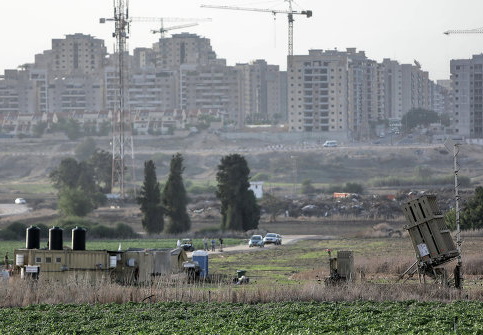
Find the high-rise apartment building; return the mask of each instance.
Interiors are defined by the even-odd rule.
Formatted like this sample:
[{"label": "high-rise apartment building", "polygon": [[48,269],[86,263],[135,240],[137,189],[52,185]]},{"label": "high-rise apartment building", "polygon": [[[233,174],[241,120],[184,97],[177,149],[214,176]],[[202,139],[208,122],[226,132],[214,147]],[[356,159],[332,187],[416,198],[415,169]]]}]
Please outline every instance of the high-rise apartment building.
[{"label": "high-rise apartment building", "polygon": [[37,55],[35,67],[45,68],[49,70],[49,75],[56,76],[96,74],[102,71],[107,53],[107,49],[104,45],[104,41],[91,36],[77,33],[78,34],[68,35],[63,39],[52,39],[52,49],[44,52],[42,55]]},{"label": "high-rise apartment building", "polygon": [[348,112],[351,103],[348,92],[350,85],[348,73],[349,61],[347,54],[334,51],[310,50],[308,55],[295,55],[287,72],[288,92],[288,111],[289,131],[299,132],[348,131]]},{"label": "high-rise apartment building", "polygon": [[222,112],[225,116],[225,120],[232,122],[237,128],[244,124],[240,111],[240,98],[239,94],[240,80],[240,76],[239,72],[235,67],[227,66],[224,60],[219,60],[208,65],[181,65],[179,72],[179,84],[180,108],[186,110],[217,110]]},{"label": "high-rise apartment building", "polygon": [[483,54],[475,55],[470,59],[463,59],[451,60],[450,64],[451,80],[454,96],[454,111],[452,123],[453,133],[464,137],[477,138],[483,138]]},{"label": "high-rise apartment building", "polygon": [[156,55],[156,67],[164,69],[179,69],[181,65],[188,64],[195,65],[208,65],[212,60],[216,60],[216,54],[212,49],[211,44],[209,39],[201,37],[195,34],[185,33],[175,34],[170,38],[161,38],[158,42],[153,45],[153,49]]},{"label": "high-rise apartment building", "polygon": [[241,111],[245,120],[253,122],[261,121],[270,122],[281,118],[280,108],[281,98],[281,86],[279,66],[273,65],[268,65],[265,60],[257,60],[247,64],[238,64],[234,67],[239,71],[241,83],[240,82]]}]

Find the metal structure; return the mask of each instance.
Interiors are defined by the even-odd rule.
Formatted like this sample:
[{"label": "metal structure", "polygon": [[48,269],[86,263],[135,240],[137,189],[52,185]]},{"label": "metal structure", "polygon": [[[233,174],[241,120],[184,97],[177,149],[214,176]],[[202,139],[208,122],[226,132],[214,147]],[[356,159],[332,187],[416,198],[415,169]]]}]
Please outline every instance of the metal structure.
[{"label": "metal structure", "polygon": [[[117,65],[119,85],[118,90],[118,100],[112,115],[112,140],[111,144],[112,148],[112,194],[114,189],[118,188],[120,198],[124,199],[126,195],[126,190],[125,186],[127,168],[130,164],[131,170],[131,180],[135,181],[134,168],[134,147],[132,131],[131,113],[128,107],[128,67],[126,54],[129,53],[127,46],[127,40],[129,36],[130,23],[134,21],[143,22],[161,22],[161,27],[164,21],[206,21],[210,19],[170,18],[138,17],[129,18],[128,0],[114,0],[114,16],[111,18],[100,18],[100,24],[112,20],[115,24],[115,30],[112,36],[116,38],[115,51],[117,58]],[[131,164],[126,163],[130,157]],[[130,152],[131,155],[125,155]]]},{"label": "metal structure", "polygon": [[287,14],[288,20],[288,48],[289,64],[291,64],[293,56],[293,35],[294,15],[304,15],[309,19],[312,15],[312,10],[294,11],[292,8],[292,0],[285,0],[288,4],[288,10],[265,9],[257,8],[250,8],[230,6],[201,5],[201,7],[206,8],[226,9],[247,11],[266,12],[271,13],[275,16],[277,14]]},{"label": "metal structure", "polygon": [[324,280],[326,284],[336,284],[342,282],[348,282],[354,280],[354,266],[353,251],[337,251],[337,257],[331,257],[331,250],[326,250],[329,254],[329,260],[330,276]]},{"label": "metal structure", "polygon": [[[114,0],[114,14],[113,18],[101,18],[100,23],[107,21],[115,21],[115,30],[112,36],[116,38],[115,51],[117,58],[117,65],[119,85],[118,90],[117,104],[113,110],[112,119],[112,190],[118,187],[120,196],[123,200],[125,197],[125,192],[126,156],[126,152],[130,147],[131,151],[132,165],[134,165],[134,153],[132,132],[132,128],[128,106],[128,91],[127,87],[128,79],[126,59],[126,53],[128,53],[127,42],[130,24],[128,5],[128,0]],[[134,181],[134,167],[132,166],[132,178]]]},{"label": "metal structure", "polygon": [[448,30],[444,32],[445,35],[458,34],[478,34],[483,33],[483,27],[481,28],[470,29],[464,30]]},{"label": "metal structure", "polygon": [[457,288],[462,286],[462,280],[463,280],[461,271],[462,267],[461,248],[462,241],[461,241],[460,218],[460,212],[459,199],[460,201],[459,188],[458,175],[460,167],[458,161],[458,157],[461,143],[457,142],[448,137],[444,144],[449,152],[453,151],[454,192],[455,196],[455,210],[456,236],[456,241],[457,247],[459,254],[457,260],[457,266],[455,269],[455,279]]},{"label": "metal structure", "polygon": [[[404,228],[408,231],[414,247],[417,259],[400,277],[401,280],[405,275],[412,276],[418,271],[420,280],[426,281],[426,277],[432,278],[437,282],[444,284],[449,284],[449,278],[445,266],[451,261],[461,257],[460,250],[456,247],[449,230],[444,223],[444,216],[438,207],[437,200],[435,195],[425,195],[405,203],[402,208],[407,221],[410,222]],[[458,266],[454,272],[454,285],[459,288],[461,284]]]},{"label": "metal structure", "polygon": [[163,21],[161,21],[161,26],[160,28],[155,30],[151,30],[151,31],[153,34],[157,34],[159,33],[161,38],[165,38],[165,36],[166,32],[177,29],[187,28],[188,27],[192,27],[198,25],[198,23],[193,23],[175,26],[168,27],[164,27]]}]

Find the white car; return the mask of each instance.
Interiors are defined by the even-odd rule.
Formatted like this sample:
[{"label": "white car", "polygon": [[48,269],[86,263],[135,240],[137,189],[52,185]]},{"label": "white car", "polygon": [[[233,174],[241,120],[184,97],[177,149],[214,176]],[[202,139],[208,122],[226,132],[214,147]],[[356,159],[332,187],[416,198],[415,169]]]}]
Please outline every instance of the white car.
[{"label": "white car", "polygon": [[337,141],[333,140],[328,140],[324,142],[323,147],[336,147],[338,146]]},{"label": "white car", "polygon": [[15,200],[15,204],[26,204],[26,200],[23,198],[16,198]]},{"label": "white car", "polygon": [[263,239],[264,244],[273,244],[278,245],[279,243],[279,239],[278,234],[272,233],[267,233]]}]

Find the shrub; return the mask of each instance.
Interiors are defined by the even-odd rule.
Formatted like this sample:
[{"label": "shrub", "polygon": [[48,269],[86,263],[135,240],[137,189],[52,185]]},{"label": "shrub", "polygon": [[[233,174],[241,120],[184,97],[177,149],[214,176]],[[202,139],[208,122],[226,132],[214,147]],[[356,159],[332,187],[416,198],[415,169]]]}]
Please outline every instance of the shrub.
[{"label": "shrub", "polygon": [[138,237],[138,235],[131,227],[126,224],[120,222],[116,224],[116,226],[113,237],[122,238],[131,238]]}]

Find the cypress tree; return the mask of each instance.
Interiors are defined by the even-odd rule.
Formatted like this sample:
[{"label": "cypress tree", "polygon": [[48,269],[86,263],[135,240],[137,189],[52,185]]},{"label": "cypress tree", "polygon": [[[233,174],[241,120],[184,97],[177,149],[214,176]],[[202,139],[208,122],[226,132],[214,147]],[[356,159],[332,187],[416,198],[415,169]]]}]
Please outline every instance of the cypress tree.
[{"label": "cypress tree", "polygon": [[165,232],[171,234],[186,232],[191,228],[191,221],[187,211],[187,203],[188,201],[182,175],[184,170],[182,154],[178,153],[173,156],[170,165],[170,173],[163,191],[163,203],[168,219],[167,224],[165,228]]},{"label": "cypress tree", "polygon": [[221,201],[221,209],[222,219],[221,226],[222,230],[228,229],[231,230],[244,230],[257,229],[260,216],[260,208],[253,193],[249,188],[249,177],[250,171],[244,157],[237,154],[232,154],[222,158],[218,167],[217,178],[218,183],[216,195]]},{"label": "cypress tree", "polygon": [[143,227],[148,234],[162,233],[164,226],[164,210],[161,203],[160,183],[157,180],[155,163],[151,160],[144,162],[144,182],[141,188],[140,195],[137,199],[138,204],[140,205],[140,209],[143,214],[142,223]]}]

